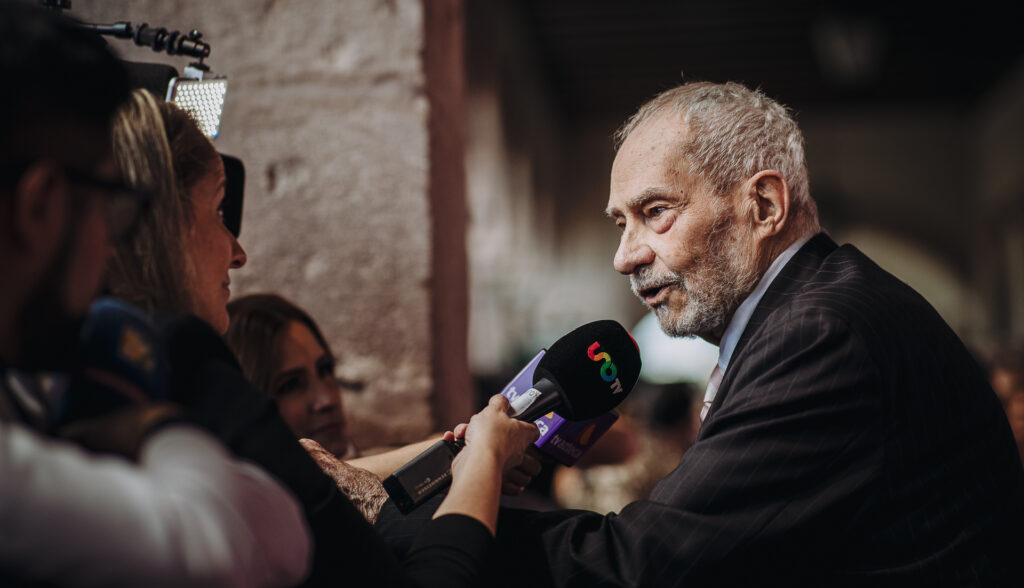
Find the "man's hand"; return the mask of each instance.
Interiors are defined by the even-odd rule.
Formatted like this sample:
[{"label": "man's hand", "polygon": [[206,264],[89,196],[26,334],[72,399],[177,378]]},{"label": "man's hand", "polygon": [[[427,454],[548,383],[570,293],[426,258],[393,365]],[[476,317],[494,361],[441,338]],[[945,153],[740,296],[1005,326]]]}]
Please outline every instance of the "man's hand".
[{"label": "man's hand", "polygon": [[325,449],[316,441],[309,439],[300,439],[299,442],[313,458],[324,472],[332,478],[339,489],[357,508],[371,524],[375,522],[381,508],[388,496],[377,476],[371,472],[351,465],[341,460]]}]

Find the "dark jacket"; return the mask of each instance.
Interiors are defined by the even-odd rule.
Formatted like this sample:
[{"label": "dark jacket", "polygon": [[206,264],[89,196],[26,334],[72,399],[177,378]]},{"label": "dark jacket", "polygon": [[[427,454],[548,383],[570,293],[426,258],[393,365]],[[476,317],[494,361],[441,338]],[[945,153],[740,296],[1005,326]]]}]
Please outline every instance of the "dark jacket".
[{"label": "dark jacket", "polygon": [[630,504],[617,515],[565,512],[534,514],[510,512],[499,521],[500,549],[537,585],[581,586],[882,585],[1021,585],[1024,502],[1024,474],[1004,412],[985,376],[958,338],[924,299],[851,246],[839,247],[822,233],[801,248],[767,290],[740,339],[710,411],[695,442],[672,473],[660,482],[647,500]]}]

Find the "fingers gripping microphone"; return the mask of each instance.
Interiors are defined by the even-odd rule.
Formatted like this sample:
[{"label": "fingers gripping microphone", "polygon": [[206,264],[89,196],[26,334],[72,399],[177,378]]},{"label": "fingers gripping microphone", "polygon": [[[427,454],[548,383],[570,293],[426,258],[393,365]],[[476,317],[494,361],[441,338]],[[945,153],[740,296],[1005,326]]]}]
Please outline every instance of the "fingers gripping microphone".
[{"label": "fingers gripping microphone", "polygon": [[[515,418],[531,422],[552,411],[557,411],[569,420],[584,420],[596,417],[616,407],[632,389],[639,377],[641,362],[638,346],[627,331],[616,321],[602,320],[581,326],[562,337],[549,348],[534,372],[533,386],[512,403]],[[400,511],[407,513],[450,483],[451,477],[450,465],[460,448],[455,442],[439,441],[385,479],[383,485]]]}]

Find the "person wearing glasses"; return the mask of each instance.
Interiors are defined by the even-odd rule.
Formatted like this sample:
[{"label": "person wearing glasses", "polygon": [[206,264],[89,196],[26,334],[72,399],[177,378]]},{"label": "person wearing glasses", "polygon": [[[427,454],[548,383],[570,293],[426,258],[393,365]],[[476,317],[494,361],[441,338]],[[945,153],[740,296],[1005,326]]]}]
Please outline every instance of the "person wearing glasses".
[{"label": "person wearing glasses", "polygon": [[[310,549],[309,532],[293,497],[264,471],[235,459],[211,435],[180,423],[174,406],[143,401],[79,426],[108,434],[121,455],[100,455],[51,434],[50,395],[58,390],[42,383],[64,380],[73,366],[80,325],[99,288],[112,242],[129,234],[146,200],[121,182],[110,149],[109,118],[128,93],[127,77],[101,40],[67,20],[28,4],[0,0],[0,78],[17,82],[0,94],[0,455],[0,585],[121,586],[256,586],[295,585],[307,574]],[[68,98],[68,88],[76,88],[75,98]]]},{"label": "person wearing glasses", "polygon": [[114,118],[114,152],[121,171],[130,184],[153,190],[153,205],[143,214],[131,239],[119,243],[107,276],[107,289],[114,295],[151,311],[160,325],[171,359],[173,399],[182,404],[188,417],[211,431],[240,456],[259,464],[289,487],[302,505],[313,534],[315,548],[310,585],[474,586],[495,532],[502,473],[522,463],[524,450],[539,436],[536,426],[508,418],[508,402],[499,396],[458,432],[467,445],[453,464],[453,482],[447,497],[401,563],[359,512],[301,445],[271,399],[248,381],[221,336],[228,330],[229,271],[245,264],[246,254],[223,222],[224,172],[219,154],[183,110],[138,89]]}]

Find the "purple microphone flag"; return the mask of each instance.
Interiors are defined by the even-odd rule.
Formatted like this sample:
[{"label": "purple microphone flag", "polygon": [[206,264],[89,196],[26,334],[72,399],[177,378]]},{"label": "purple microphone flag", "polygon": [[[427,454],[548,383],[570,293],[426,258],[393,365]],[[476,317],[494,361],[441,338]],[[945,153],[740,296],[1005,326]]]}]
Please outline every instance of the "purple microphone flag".
[{"label": "purple microphone flag", "polygon": [[[540,436],[535,444],[540,450],[564,465],[570,466],[606,432],[618,418],[617,412],[610,411],[595,418],[581,421],[569,421],[554,412],[550,412],[534,421],[540,430]],[[501,393],[511,402],[532,388],[534,371],[546,351],[542,350],[508,383]]]}]

